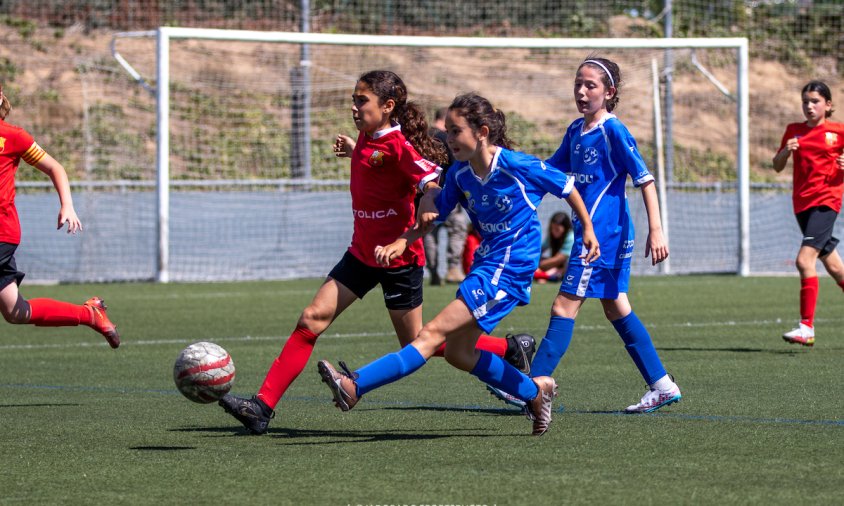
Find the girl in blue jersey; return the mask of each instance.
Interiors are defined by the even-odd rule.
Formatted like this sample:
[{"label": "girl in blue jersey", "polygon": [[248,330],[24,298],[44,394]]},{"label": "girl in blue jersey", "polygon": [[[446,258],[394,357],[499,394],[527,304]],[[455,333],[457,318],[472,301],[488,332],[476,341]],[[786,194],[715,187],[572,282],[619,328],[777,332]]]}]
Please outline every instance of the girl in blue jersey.
[{"label": "girl in blue jersey", "polygon": [[442,344],[446,342],[445,357],[449,363],[527,403],[527,417],[533,421],[533,435],[542,435],[551,422],[551,402],[556,393],[554,378],[546,376],[529,377],[494,354],[474,349],[481,332],[490,332],[515,307],[529,303],[532,275],[538,264],[541,242],[541,230],[536,209],[545,194],[550,193],[567,200],[580,220],[580,258],[586,265],[600,255],[588,213],[571,178],[531,156],[509,150],[504,113],[493,108],[488,100],[473,93],[455,97],[446,117],[447,141],[457,162],[448,171],[442,191],[431,190],[423,197],[417,226],[389,245],[376,247],[376,256],[383,265],[402,253],[408,244],[427,231],[435,218],[448,216],[458,203],[466,209],[474,227],[484,239],[476,251],[472,270],[459,286],[456,299],[425,325],[412,343],[353,372],[340,363],[345,372],[339,372],[327,361],[318,362],[319,372],[331,390],[336,405],[343,411],[351,409],[365,393],[406,376],[423,366]]},{"label": "girl in blue jersey", "polygon": [[[547,163],[560,168],[572,178],[588,209],[603,254],[597,262],[590,264],[575,259],[570,262],[553,305],[549,327],[532,363],[532,375],[551,375],[565,352],[571,340],[576,316],[586,298],[600,298],[606,317],[613,325],[623,341],[627,350],[649,387],[640,402],[625,408],[629,413],[650,412],[681,399],[680,390],[664,369],[648,333],[633,311],[627,296],[634,243],[634,230],[625,193],[625,183],[629,174],[635,186],[641,189],[648,218],[649,229],[645,245],[645,256],[651,255],[652,265],[662,262],[670,254],[662,230],[654,180],[638,151],[636,142],[628,130],[612,112],[619,101],[618,93],[621,77],[618,65],[605,58],[592,58],[583,62],[578,69],[574,84],[574,96],[577,109],[583,116],[568,127],[560,147]],[[583,224],[575,220],[575,239],[572,251],[583,251]]]}]

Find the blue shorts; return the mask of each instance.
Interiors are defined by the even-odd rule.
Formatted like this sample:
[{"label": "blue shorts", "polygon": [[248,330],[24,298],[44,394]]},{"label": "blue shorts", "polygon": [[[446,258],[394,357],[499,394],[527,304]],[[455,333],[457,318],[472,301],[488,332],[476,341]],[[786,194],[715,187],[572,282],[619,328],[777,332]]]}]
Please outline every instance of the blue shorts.
[{"label": "blue shorts", "polygon": [[569,265],[561,283],[560,292],[568,293],[579,297],[590,298],[608,299],[613,300],[617,299],[620,293],[627,293],[629,288],[630,272],[630,266],[628,265],[617,269],[588,266],[583,266],[578,262],[574,262]]},{"label": "blue shorts", "polygon": [[515,307],[526,303],[509,294],[499,286],[493,285],[490,281],[479,275],[470,273],[461,283],[456,294],[462,297],[465,303],[473,315],[478,325],[488,335]]}]

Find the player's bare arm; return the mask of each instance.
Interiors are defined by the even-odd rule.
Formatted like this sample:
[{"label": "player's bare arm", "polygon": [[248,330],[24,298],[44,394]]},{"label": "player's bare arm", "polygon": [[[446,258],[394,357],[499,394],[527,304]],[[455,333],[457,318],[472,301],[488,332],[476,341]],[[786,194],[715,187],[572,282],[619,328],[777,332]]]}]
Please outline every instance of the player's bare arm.
[{"label": "player's bare arm", "polygon": [[795,137],[788,140],[785,147],[776,154],[773,160],[773,167],[776,172],[781,172],[785,167],[788,159],[793,151],[797,150],[799,146],[799,140]]},{"label": "player's bare arm", "polygon": [[440,216],[435,203],[436,198],[442,190],[436,183],[430,182],[425,185],[425,191],[423,196],[420,200],[419,209],[417,212],[417,222],[424,232],[427,232],[433,224],[434,221]]},{"label": "player's bare arm", "polygon": [[67,224],[67,233],[75,233],[82,230],[82,224],[75,211],[72,198],[67,174],[64,168],[61,164],[48,154],[44,154],[46,155],[36,164],[36,168],[48,176],[51,180],[55,188],[60,200],[60,209],[57,222],[57,229],[61,229],[64,224]]},{"label": "player's bare arm", "polygon": [[598,240],[594,232],[592,221],[580,194],[574,187],[566,199],[569,204],[581,223],[583,230],[582,238],[583,246],[587,249],[586,253],[580,255],[579,257],[590,263],[600,257],[600,249]]},{"label": "player's bare arm", "polygon": [[651,181],[641,187],[645,207],[648,218],[649,231],[645,247],[645,257],[651,256],[652,266],[665,260],[669,255],[668,245],[663,233],[655,184]]}]

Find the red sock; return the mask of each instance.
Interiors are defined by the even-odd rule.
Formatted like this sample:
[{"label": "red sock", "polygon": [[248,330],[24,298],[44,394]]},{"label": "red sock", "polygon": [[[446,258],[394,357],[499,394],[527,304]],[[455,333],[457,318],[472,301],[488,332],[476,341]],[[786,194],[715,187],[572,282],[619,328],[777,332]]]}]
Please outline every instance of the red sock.
[{"label": "red sock", "polygon": [[816,305],[818,293],[818,278],[816,277],[807,278],[801,279],[800,300],[800,304],[801,322],[809,326],[813,326],[813,321]]},{"label": "red sock", "polygon": [[299,375],[307,364],[318,336],[307,329],[302,327],[297,327],[288,339],[279,355],[272,364],[256,396],[273,410],[289,386]]},{"label": "red sock", "polygon": [[549,275],[544,271],[540,269],[536,269],[533,276],[534,279],[549,279]]},{"label": "red sock", "polygon": [[50,327],[75,326],[81,324],[88,325],[91,321],[91,311],[85,306],[45,298],[29,299],[30,311],[30,316],[29,323],[37,326]]},{"label": "red sock", "polygon": [[[476,349],[488,351],[500,357],[504,356],[507,350],[507,343],[506,339],[487,335],[481,335],[476,345]],[[445,343],[438,348],[434,354],[434,356],[442,357],[444,353]]]},{"label": "red sock", "polygon": [[841,281],[837,283],[840,288],[844,291],[844,280]]}]

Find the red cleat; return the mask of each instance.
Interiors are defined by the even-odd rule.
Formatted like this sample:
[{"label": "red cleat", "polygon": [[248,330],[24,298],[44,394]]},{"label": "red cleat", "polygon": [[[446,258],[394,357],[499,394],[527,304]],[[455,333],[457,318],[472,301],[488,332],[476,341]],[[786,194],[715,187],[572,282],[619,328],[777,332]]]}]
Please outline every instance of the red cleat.
[{"label": "red cleat", "polygon": [[120,338],[115,325],[109,319],[106,313],[107,307],[102,299],[98,297],[92,297],[84,303],[91,313],[91,321],[89,326],[104,336],[111,347],[117,349],[120,344]]}]

